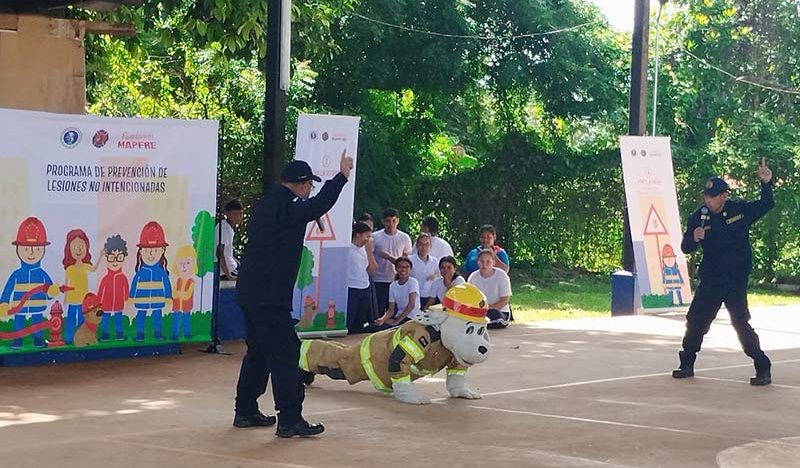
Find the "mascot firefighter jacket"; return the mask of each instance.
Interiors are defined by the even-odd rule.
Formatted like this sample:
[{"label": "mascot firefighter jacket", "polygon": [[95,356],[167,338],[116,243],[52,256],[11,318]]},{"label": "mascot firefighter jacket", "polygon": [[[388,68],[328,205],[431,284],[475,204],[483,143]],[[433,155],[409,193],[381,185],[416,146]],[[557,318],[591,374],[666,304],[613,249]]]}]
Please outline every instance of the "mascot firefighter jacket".
[{"label": "mascot firefighter jacket", "polygon": [[426,326],[413,321],[408,321],[399,327],[385,330],[366,336],[358,346],[347,346],[334,341],[306,340],[302,342],[300,361],[299,367],[308,372],[327,375],[332,378],[346,380],[351,384],[368,379],[377,390],[389,393],[392,389],[392,384],[398,382],[409,382],[447,368],[449,374],[465,375],[467,367],[460,365],[452,353],[442,345],[439,332],[433,326]]}]

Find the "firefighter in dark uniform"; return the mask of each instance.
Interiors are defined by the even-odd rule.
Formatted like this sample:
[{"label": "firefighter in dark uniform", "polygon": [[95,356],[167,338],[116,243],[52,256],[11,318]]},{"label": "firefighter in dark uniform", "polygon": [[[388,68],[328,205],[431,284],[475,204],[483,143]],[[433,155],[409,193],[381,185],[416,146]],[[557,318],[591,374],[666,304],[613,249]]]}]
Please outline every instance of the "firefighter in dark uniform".
[{"label": "firefighter in dark uniform", "polygon": [[276,435],[280,437],[309,436],[323,433],[324,427],[320,424],[310,424],[301,417],[304,388],[299,378],[298,366],[300,351],[300,341],[295,331],[296,320],[291,317],[294,284],[298,273],[305,232],[308,223],[317,219],[333,207],[353,168],[353,160],[343,151],[340,162],[340,173],[326,182],[316,196],[309,198],[314,181],[321,182],[306,162],[295,160],[287,164],[281,174],[281,184],[270,193],[257,201],[251,213],[247,228],[248,238],[239,270],[236,293],[237,301],[244,313],[247,350],[243,360],[237,387],[234,423],[235,427],[270,426],[276,423],[276,417],[263,415],[258,408],[257,399],[265,392],[268,379],[271,374],[275,407],[278,411]]},{"label": "firefighter in dark uniform", "polygon": [[749,229],[752,224],[767,213],[774,205],[771,179],[772,173],[762,157],[757,174],[762,186],[760,199],[755,201],[728,200],[728,184],[719,177],[710,178],[703,189],[704,205],[689,216],[681,245],[682,251],[688,255],[702,245],[703,255],[699,269],[700,281],[686,317],[686,329],[680,354],[680,366],[671,373],[674,378],[685,378],[694,376],[694,363],[704,337],[723,302],[729,312],[732,324],[736,331],[745,354],[754,360],[756,375],[750,379],[751,385],[767,385],[771,382],[770,361],[761,348],[758,336],[748,322],[750,318],[747,302],[747,286],[752,260],[752,254],[749,242]]}]

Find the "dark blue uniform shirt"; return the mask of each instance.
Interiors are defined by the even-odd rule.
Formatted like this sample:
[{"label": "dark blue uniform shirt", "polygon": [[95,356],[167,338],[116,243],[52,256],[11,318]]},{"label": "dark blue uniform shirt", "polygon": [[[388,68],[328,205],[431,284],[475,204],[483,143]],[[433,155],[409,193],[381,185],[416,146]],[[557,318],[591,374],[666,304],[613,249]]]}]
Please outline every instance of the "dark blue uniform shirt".
[{"label": "dark blue uniform shirt", "polygon": [[720,284],[731,282],[746,282],[752,266],[752,254],[749,238],[749,229],[751,224],[766,214],[774,205],[772,187],[771,183],[761,183],[761,198],[755,201],[727,200],[720,213],[708,212],[704,225],[706,238],[698,243],[694,242],[693,230],[701,225],[701,207],[692,213],[688,218],[681,246],[682,251],[687,254],[696,250],[698,246],[702,246],[703,254],[699,269],[701,282]]},{"label": "dark blue uniform shirt", "polygon": [[248,237],[239,268],[236,293],[237,301],[252,320],[262,321],[281,322],[291,319],[293,290],[299,267],[306,227],[309,222],[321,216],[333,207],[347,179],[340,173],[325,183],[316,196],[306,200],[299,199],[287,188],[281,185],[274,189],[270,194],[259,199],[251,212],[247,230]]}]

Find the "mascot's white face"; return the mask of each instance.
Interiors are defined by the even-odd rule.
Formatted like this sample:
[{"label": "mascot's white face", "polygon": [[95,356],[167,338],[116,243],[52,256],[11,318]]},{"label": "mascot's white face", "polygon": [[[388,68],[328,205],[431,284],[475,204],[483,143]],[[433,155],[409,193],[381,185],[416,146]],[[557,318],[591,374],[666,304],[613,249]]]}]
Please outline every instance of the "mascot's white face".
[{"label": "mascot's white face", "polygon": [[464,366],[469,366],[483,362],[487,359],[491,348],[486,323],[467,322],[452,316],[440,310],[426,310],[418,313],[415,321],[427,325],[434,325],[440,332],[443,346],[449,350],[460,364]]}]

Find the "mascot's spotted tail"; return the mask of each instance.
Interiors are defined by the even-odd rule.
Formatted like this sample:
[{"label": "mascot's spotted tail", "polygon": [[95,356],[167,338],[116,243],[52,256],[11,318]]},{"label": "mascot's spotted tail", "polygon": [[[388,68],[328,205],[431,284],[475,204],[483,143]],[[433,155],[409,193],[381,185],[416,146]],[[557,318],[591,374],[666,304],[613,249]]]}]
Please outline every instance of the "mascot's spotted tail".
[{"label": "mascot's spotted tail", "polygon": [[447,389],[450,395],[457,398],[476,399],[482,396],[466,386],[465,374],[469,366],[483,362],[488,358],[490,346],[485,319],[487,310],[485,297],[473,284],[462,284],[452,288],[447,292],[443,301],[444,310],[424,310],[413,320],[399,327],[378,332],[367,336],[356,346],[349,346],[333,341],[303,340],[299,366],[305,382],[310,384],[315,374],[323,374],[338,380],[346,380],[351,384],[368,379],[377,390],[391,395],[401,401],[412,404],[428,404],[430,400],[416,390],[412,380],[447,369]]}]

